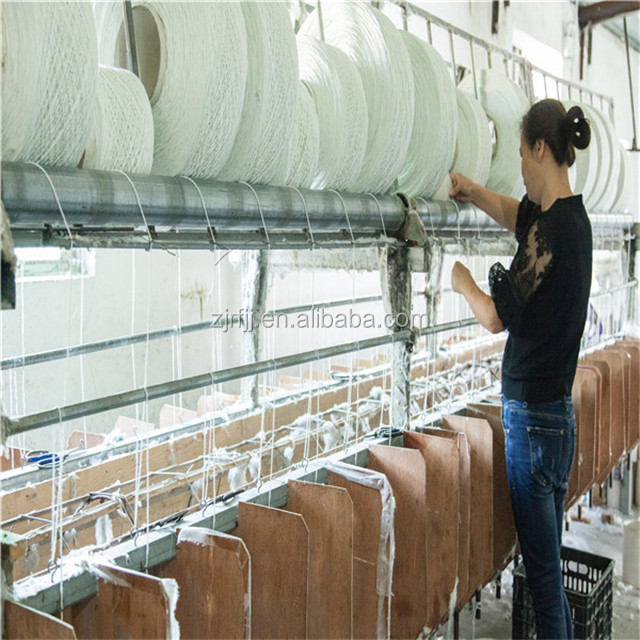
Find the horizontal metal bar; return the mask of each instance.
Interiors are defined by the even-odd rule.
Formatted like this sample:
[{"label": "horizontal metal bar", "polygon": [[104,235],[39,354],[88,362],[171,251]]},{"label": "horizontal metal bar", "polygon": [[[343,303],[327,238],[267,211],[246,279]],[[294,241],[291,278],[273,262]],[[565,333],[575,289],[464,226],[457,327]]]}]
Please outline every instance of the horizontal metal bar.
[{"label": "horizontal metal bar", "polygon": [[[395,196],[377,196],[313,190],[296,190],[291,188],[207,180],[197,181],[197,188],[189,178],[174,177],[130,175],[131,183],[123,173],[82,169],[46,168],[69,226],[80,225],[99,228],[130,227],[146,230],[147,225],[156,229],[212,229],[255,231],[266,229],[263,246],[269,232],[307,229],[313,234],[322,232],[367,229],[381,234],[383,227],[391,235],[402,227],[405,215],[401,199]],[[2,167],[2,199],[13,228],[41,228],[46,224],[66,229],[49,180],[41,169],[31,164],[3,162]]]},{"label": "horizontal metal bar", "polygon": [[602,291],[595,293],[590,296],[590,300],[591,300],[609,295],[635,287],[638,285],[638,281],[634,279],[621,285]]},{"label": "horizontal metal bar", "polygon": [[410,339],[412,331],[406,330],[397,333],[371,338],[354,343],[349,343],[258,362],[154,385],[49,410],[30,415],[8,422],[5,427],[5,431],[8,436],[50,425],[80,418],[110,410],[180,393],[240,379],[310,362],[393,343],[398,341]]},{"label": "horizontal metal bar", "polygon": [[[53,350],[26,355],[6,358],[0,361],[0,370],[6,370],[53,361],[57,360],[145,342],[216,328],[226,328],[229,324],[229,319],[222,317],[212,321],[199,322],[184,325],[180,327],[172,327],[119,337]],[[330,308],[348,305],[380,301],[383,296],[364,296],[358,298],[320,302],[314,304],[300,305],[266,312],[265,316],[287,315],[309,311],[319,308]]]}]

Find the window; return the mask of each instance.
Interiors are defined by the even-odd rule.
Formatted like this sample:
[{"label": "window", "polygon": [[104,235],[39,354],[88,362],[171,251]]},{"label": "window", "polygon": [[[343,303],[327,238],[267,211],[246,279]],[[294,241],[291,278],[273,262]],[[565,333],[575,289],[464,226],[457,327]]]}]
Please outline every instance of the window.
[{"label": "window", "polygon": [[17,260],[16,275],[18,280],[28,281],[50,279],[63,279],[71,277],[89,277],[95,274],[95,251],[88,249],[63,249],[56,247],[30,247],[28,248],[16,248],[15,252]]}]

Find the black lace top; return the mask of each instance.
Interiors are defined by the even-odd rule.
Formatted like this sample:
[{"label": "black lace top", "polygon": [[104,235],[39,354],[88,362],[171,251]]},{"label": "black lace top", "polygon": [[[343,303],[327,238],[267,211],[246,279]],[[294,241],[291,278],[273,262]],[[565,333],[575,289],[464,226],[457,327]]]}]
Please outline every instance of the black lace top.
[{"label": "black lace top", "polygon": [[587,311],[591,283],[592,253],[591,226],[582,202],[582,197],[578,195],[557,200],[545,213],[525,196],[519,207],[516,226],[517,251],[508,271],[498,262],[491,267],[489,275],[490,290],[499,316],[509,335],[503,358],[502,391],[507,398],[523,401],[537,402],[558,400],[571,393]]}]

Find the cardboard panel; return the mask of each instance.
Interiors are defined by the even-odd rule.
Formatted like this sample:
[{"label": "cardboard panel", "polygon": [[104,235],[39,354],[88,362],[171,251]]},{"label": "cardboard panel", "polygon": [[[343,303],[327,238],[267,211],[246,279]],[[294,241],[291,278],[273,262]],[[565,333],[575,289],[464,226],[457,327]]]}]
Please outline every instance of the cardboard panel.
[{"label": "cardboard panel", "polygon": [[65,609],[64,617],[74,628],[78,638],[170,638],[170,602],[161,580],[155,577],[113,566],[99,567],[109,579],[99,579],[98,594]]},{"label": "cardboard panel", "polygon": [[353,538],[353,503],[345,488],[289,480],[287,509],[303,516],[309,531],[309,586],[307,638],[352,638]]},{"label": "cardboard panel", "polygon": [[391,604],[391,637],[396,638],[416,638],[427,622],[427,523],[426,466],[423,457],[419,451],[383,445],[369,445],[369,468],[385,474],[390,482],[396,503],[395,520],[394,518],[396,550],[393,575],[393,596]]},{"label": "cardboard panel", "polygon": [[76,640],[76,635],[72,626],[55,617],[5,599],[4,603],[4,632],[3,637],[7,640],[46,640],[51,639]]},{"label": "cardboard panel", "polygon": [[468,600],[476,589],[481,587],[491,579],[494,573],[493,564],[493,433],[490,425],[486,420],[453,415],[443,416],[443,427],[466,434],[469,444],[471,456],[471,477],[470,481],[471,491],[470,524],[470,554]]},{"label": "cardboard panel", "polygon": [[424,459],[426,467],[427,531],[427,585],[428,589],[427,604],[427,626],[433,630],[448,617],[450,599],[455,587],[457,572],[458,548],[458,527],[460,486],[459,479],[459,451],[455,440],[428,434],[405,432],[404,437],[404,447],[419,450]]},{"label": "cardboard panel", "polygon": [[514,521],[506,468],[505,441],[501,415],[501,404],[489,403],[468,405],[467,416],[484,419],[488,422],[492,430],[493,446],[493,567],[495,572],[503,570],[511,560],[515,553],[516,537],[516,530]]},{"label": "cardboard panel", "polygon": [[152,574],[160,578],[172,578],[177,581],[180,595],[175,616],[179,622],[181,638],[207,638],[218,639],[250,637],[250,610],[245,612],[245,604],[250,601],[250,558],[244,542],[239,538],[202,528],[182,529],[177,545],[175,558],[152,569]]},{"label": "cardboard panel", "polygon": [[309,545],[309,532],[303,517],[299,514],[241,501],[238,506],[239,512],[239,527],[231,533],[244,541],[251,558],[251,634],[253,638],[303,638],[307,636],[307,592]]}]

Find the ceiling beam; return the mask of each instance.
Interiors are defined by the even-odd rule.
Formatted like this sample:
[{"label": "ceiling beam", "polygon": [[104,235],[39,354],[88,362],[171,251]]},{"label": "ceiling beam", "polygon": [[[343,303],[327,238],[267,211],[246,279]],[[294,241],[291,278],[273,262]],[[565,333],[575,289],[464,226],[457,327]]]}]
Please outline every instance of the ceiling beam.
[{"label": "ceiling beam", "polygon": [[592,25],[603,22],[621,15],[631,13],[640,10],[640,0],[631,0],[621,1],[603,1],[590,4],[581,4],[578,11],[578,16],[580,28],[583,29],[588,25]]}]

